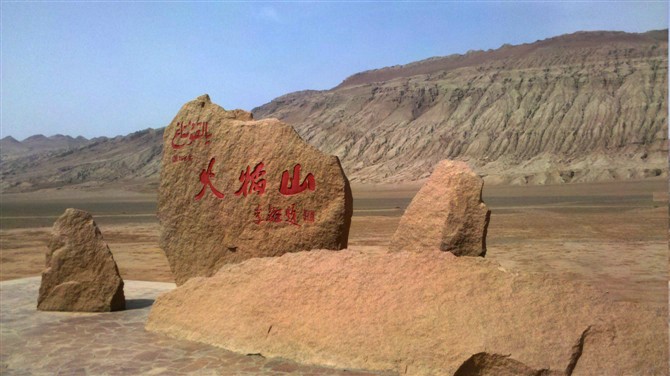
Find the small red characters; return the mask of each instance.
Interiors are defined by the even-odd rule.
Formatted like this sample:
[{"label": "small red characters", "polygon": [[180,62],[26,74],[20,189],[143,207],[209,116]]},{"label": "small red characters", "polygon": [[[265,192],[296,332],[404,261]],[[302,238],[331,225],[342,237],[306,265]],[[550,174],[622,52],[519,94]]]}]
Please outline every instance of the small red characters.
[{"label": "small red characters", "polygon": [[315,220],[315,213],[313,210],[309,210],[305,209],[304,211],[303,209],[303,221],[306,222],[314,222]]},{"label": "small red characters", "polygon": [[200,181],[203,185],[203,186],[199,193],[195,196],[195,200],[200,200],[204,196],[206,188],[209,187],[214,195],[220,199],[224,199],[224,194],[218,191],[213,185],[210,179],[216,175],[212,171],[213,166],[215,162],[215,158],[211,158],[207,170],[202,170],[200,174]]},{"label": "small red characters", "polygon": [[297,217],[297,212],[295,209],[295,204],[292,204],[292,205],[286,208],[285,210],[286,222],[292,224],[296,226],[301,226],[298,224]]},{"label": "small red characters", "polygon": [[[268,204],[268,208],[267,215],[264,216],[260,203],[254,210],[254,218],[253,223],[259,225],[264,222],[271,222],[278,223],[283,222],[300,227],[303,226],[299,223],[300,217],[300,210],[296,208],[296,204],[292,204],[284,209],[284,219],[282,222],[282,210],[280,207],[276,207],[271,204]],[[302,213],[303,222],[309,222],[313,223],[315,220],[315,211],[304,209]]]},{"label": "small red characters", "polygon": [[268,206],[268,213],[266,219],[267,222],[275,222],[277,223],[282,221],[281,214],[281,209],[278,207],[273,207],[270,203]]},{"label": "small red characters", "polygon": [[239,179],[240,182],[242,182],[242,186],[235,193],[236,196],[242,195],[245,197],[253,191],[261,195],[265,193],[266,181],[265,179],[259,179],[267,173],[264,169],[264,163],[260,162],[254,167],[253,172],[250,172],[250,166],[247,166],[246,171],[242,170]]},{"label": "small red characters", "polygon": [[254,210],[254,214],[256,218],[254,222],[254,223],[259,224],[263,222],[263,220],[261,216],[261,206],[259,205],[256,206],[258,207]]},{"label": "small red characters", "polygon": [[316,187],[315,179],[312,173],[308,173],[301,185],[300,182],[300,177],[301,165],[297,163],[294,167],[293,174],[289,188],[289,174],[287,169],[282,174],[282,178],[280,187],[279,192],[283,195],[294,195],[302,192],[308,189],[314,191]]}]

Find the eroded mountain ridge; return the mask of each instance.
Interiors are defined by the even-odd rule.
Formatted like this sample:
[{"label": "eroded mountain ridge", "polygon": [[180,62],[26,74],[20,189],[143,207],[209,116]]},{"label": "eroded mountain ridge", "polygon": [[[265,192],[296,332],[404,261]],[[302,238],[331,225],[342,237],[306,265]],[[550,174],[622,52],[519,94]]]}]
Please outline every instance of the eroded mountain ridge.
[{"label": "eroded mountain ridge", "polygon": [[505,46],[498,50],[432,59],[407,65],[360,73],[349,78],[333,90],[299,92],[286,95],[254,110],[255,117],[276,117],[293,125],[305,139],[325,152],[338,155],[353,182],[398,182],[425,178],[440,159],[466,160],[492,183],[552,183],[637,178],[667,174],[667,31],[636,34],[599,32],[573,34],[521,46]]},{"label": "eroded mountain ridge", "polygon": [[[358,73],[346,79],[335,88],[323,91],[310,90],[287,94],[253,110],[256,118],[275,117],[294,126],[304,139],[324,152],[338,156],[349,179],[355,183],[388,183],[412,181],[427,177],[439,160],[448,159],[466,160],[490,183],[537,184],[638,178],[667,175],[667,87],[668,55],[667,30],[638,34],[615,32],[580,32],[522,45],[429,59],[405,65]],[[138,189],[154,189],[157,182],[163,129],[141,131],[127,136],[70,142],[61,147],[22,147],[22,143],[8,137],[0,140],[2,191],[9,192],[73,185],[92,187],[115,183]]]}]

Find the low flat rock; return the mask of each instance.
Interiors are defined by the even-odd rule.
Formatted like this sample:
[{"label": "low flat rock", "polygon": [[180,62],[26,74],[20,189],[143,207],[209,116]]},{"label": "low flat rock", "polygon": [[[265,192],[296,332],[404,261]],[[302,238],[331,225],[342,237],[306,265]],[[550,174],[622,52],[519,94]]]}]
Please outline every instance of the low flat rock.
[{"label": "low flat rock", "polygon": [[254,121],[250,113],[240,110],[228,111],[213,103],[206,94],[185,104],[165,130],[158,202],[158,215],[161,226],[160,246],[164,250],[178,286],[194,276],[210,276],[225,264],[239,262],[248,258],[280,256],[284,253],[317,249],[339,250],[347,247],[353,204],[350,186],[337,157],[324,154],[302,140],[291,126],[275,119]]},{"label": "low flat rock", "polygon": [[398,228],[391,241],[391,249],[395,251],[407,250],[420,252],[438,250],[450,252],[458,256],[484,256],[486,252],[486,237],[490,216],[490,212],[482,201],[483,180],[464,162],[443,160],[435,168],[430,177],[415,196],[401,218]]},{"label": "low flat rock", "polygon": [[531,374],[613,375],[618,374],[655,375],[668,373],[667,310],[655,311],[630,303],[613,303],[603,294],[584,285],[534,274],[522,275],[508,272],[492,261],[476,257],[459,258],[447,252],[367,254],[346,250],[338,252],[316,251],[291,253],[275,258],[251,259],[242,263],[226,265],[211,278],[194,278],[176,289],[159,297],[152,307],[146,329],[175,337],[207,343],[245,354],[254,353],[290,359],[303,363],[376,370],[392,370],[408,375]]},{"label": "low flat rock", "polygon": [[46,255],[46,268],[43,272],[39,292],[37,309],[45,311],[70,311],[93,312],[116,311],[125,309],[124,284],[113,256],[92,216],[85,211],[69,208],[59,217],[54,224]]}]

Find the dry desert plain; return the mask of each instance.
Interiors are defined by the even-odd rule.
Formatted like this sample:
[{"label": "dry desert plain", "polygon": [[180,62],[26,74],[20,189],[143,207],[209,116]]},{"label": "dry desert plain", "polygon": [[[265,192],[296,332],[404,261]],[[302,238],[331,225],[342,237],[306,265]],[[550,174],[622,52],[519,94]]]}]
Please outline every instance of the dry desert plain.
[{"label": "dry desert plain", "polygon": [[[508,270],[524,272],[541,272],[590,283],[609,293],[614,300],[644,302],[663,309],[668,304],[668,182],[665,178],[633,181],[535,186],[484,186],[483,199],[492,211],[487,240],[487,258],[495,260]],[[113,253],[123,278],[128,280],[173,281],[167,261],[158,245],[159,225],[155,216],[156,208],[155,195],[125,192],[119,188],[102,191],[57,190],[45,192],[1,195],[0,216],[0,280],[6,280],[39,275],[44,265],[44,256],[52,222],[68,207],[83,209],[92,213]],[[389,186],[353,186],[354,212],[348,248],[368,252],[384,252],[404,210],[420,187],[419,183]]]}]

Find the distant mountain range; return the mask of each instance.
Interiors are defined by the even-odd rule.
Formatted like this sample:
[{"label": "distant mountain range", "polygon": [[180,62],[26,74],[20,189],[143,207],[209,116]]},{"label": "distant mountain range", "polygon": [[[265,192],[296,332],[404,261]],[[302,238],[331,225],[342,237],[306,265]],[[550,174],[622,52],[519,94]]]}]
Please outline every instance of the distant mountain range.
[{"label": "distant mountain range", "polygon": [[80,188],[100,188],[111,184],[115,187],[121,186],[138,191],[146,191],[156,188],[160,164],[163,130],[147,129],[127,135],[112,138],[102,137],[94,138],[89,140],[83,137],[74,138],[60,135],[46,137],[42,135],[32,136],[20,142],[8,136],[0,140],[0,186],[4,192],[20,192],[48,188],[57,188],[67,186],[76,186]]},{"label": "distant mountain range", "polygon": [[22,141],[18,141],[12,137],[8,136],[0,140],[0,155],[10,157],[15,157],[62,149],[70,149],[82,146],[90,142],[89,140],[81,136],[75,138],[59,134],[49,137],[40,134],[29,137]]},{"label": "distant mountain range", "polygon": [[[542,184],[667,176],[668,30],[643,33],[604,32],[579,32],[516,46],[505,45],[498,49],[432,58],[413,63],[353,74],[332,90],[291,92],[253,110],[255,118],[276,117],[294,126],[304,139],[326,153],[338,155],[350,180],[355,183],[387,183],[413,181],[427,177],[436,163],[445,158],[468,161],[489,183]],[[163,130],[150,129],[123,136],[90,140],[59,135],[47,137],[38,134],[20,142],[10,137],[0,140],[0,187],[3,192],[17,192],[51,187],[76,186],[91,188],[114,184],[137,190],[153,190],[157,183]]]}]

